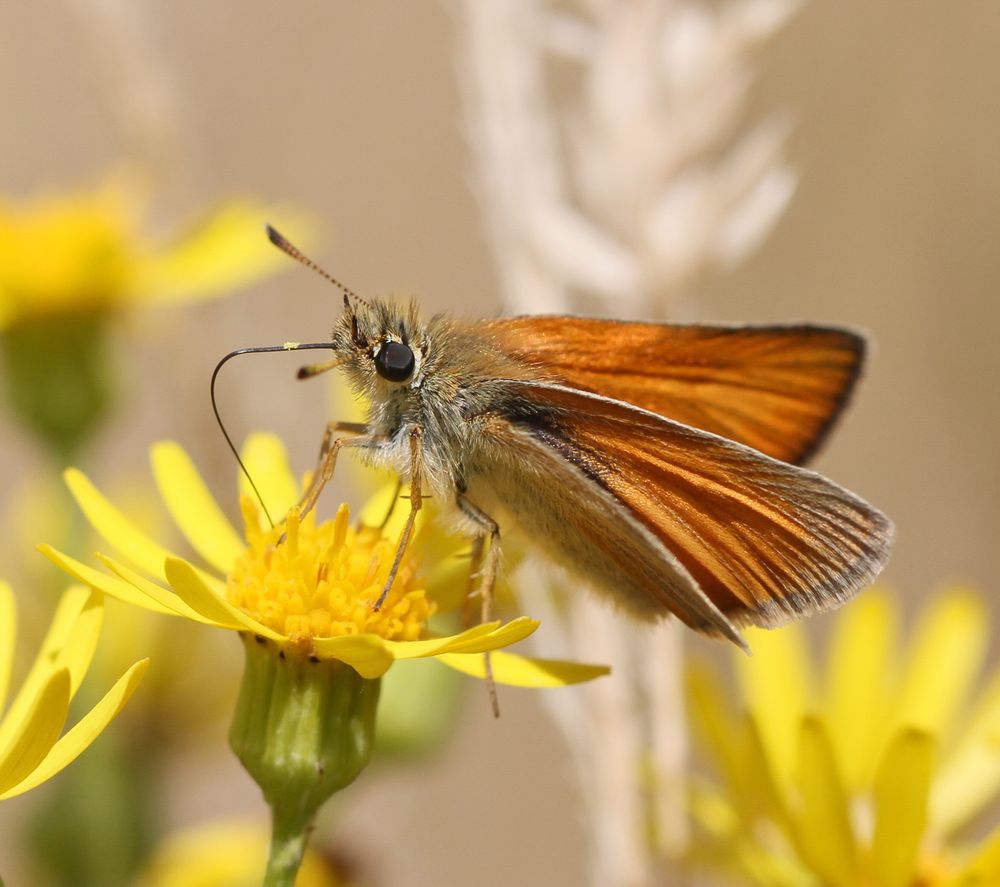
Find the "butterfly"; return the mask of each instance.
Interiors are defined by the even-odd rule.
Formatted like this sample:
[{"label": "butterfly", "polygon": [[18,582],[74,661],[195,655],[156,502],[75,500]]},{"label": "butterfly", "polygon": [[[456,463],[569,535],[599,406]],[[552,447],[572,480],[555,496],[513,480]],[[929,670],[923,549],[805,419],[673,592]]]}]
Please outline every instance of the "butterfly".
[{"label": "butterfly", "polygon": [[484,618],[488,618],[499,562],[501,527],[512,521],[546,554],[642,620],[672,615],[694,630],[742,644],[741,625],[774,626],[841,605],[873,579],[887,561],[894,527],[884,514],[838,484],[802,466],[822,443],[848,401],[862,370],[867,340],[849,329],[807,325],[675,325],[565,316],[532,316],[468,321],[445,315],[424,318],[415,302],[361,298],[320,269],[274,229],[267,229],[273,243],[342,288],[345,305],[328,342],[300,346],[333,350],[332,359],[300,369],[302,379],[338,367],[370,409],[366,423],[330,423],[313,480],[300,506],[311,510],[343,449],[357,450],[367,461],[395,469],[411,487],[410,508],[380,604],[391,585],[427,492],[472,539],[472,576],[478,576]]}]

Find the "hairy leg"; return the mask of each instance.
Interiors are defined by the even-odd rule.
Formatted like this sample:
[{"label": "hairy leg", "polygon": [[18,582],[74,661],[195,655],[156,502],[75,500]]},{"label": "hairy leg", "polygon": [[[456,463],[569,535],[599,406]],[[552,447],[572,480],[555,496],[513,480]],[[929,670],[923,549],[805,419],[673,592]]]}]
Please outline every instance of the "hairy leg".
[{"label": "hairy leg", "polygon": [[[479,531],[473,541],[473,570],[470,574],[470,588],[479,561],[482,565],[479,587],[480,601],[480,617],[482,622],[488,622],[492,617],[494,590],[499,565],[500,545],[500,533],[496,521],[467,499],[463,494],[459,494],[456,501],[459,508],[476,526]],[[496,686],[492,672],[490,652],[484,654],[484,667],[491,706],[495,717],[499,717],[499,707]],[[488,540],[488,546],[483,558],[483,548]]]},{"label": "hairy leg", "polygon": [[[327,425],[321,444],[317,465],[309,484],[298,504],[298,510],[301,516],[307,515],[315,505],[321,491],[333,476],[338,452],[343,447],[362,447],[371,445],[375,439],[365,435],[366,426],[358,423],[340,422],[332,422]],[[355,438],[333,438],[337,432],[360,435]]]},{"label": "hairy leg", "polygon": [[383,604],[395,579],[407,546],[411,538],[416,518],[422,504],[421,475],[422,466],[421,447],[421,429],[413,428],[410,432],[409,439],[410,443],[411,473],[410,510],[398,541],[393,562],[384,587],[373,609],[379,610]]}]

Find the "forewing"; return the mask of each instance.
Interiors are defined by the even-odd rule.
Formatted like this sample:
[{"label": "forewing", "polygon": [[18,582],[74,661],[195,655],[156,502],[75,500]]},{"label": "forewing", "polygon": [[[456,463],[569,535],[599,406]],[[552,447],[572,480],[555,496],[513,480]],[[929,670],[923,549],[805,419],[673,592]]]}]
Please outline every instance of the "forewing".
[{"label": "forewing", "polygon": [[807,326],[717,326],[654,324],[558,316],[534,316],[493,320],[484,325],[500,349],[516,359],[548,371],[552,381],[623,402],[691,426],[726,437],[787,462],[802,463],[812,455],[847,402],[862,366],[866,340],[856,333],[842,329]]},{"label": "forewing", "polygon": [[883,514],[853,494],[816,473],[768,457],[739,444],[596,395],[546,383],[510,382],[511,391],[534,405],[536,418],[524,426],[563,460],[571,462],[618,502],[676,558],[717,608],[736,623],[772,626],[841,604],[872,580],[886,561],[893,534],[892,524]]}]

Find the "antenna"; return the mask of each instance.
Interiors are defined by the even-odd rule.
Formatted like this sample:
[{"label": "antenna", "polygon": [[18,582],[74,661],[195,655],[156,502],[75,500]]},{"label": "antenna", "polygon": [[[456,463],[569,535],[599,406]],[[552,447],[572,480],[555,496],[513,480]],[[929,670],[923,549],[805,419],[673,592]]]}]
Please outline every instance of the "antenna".
[{"label": "antenna", "polygon": [[314,271],[343,291],[345,295],[365,305],[369,304],[354,292],[331,275],[297,248],[270,224],[266,224],[265,227],[268,238],[272,243],[292,258]]},{"label": "antenna", "polygon": [[[218,407],[215,390],[217,378],[221,369],[228,361],[237,356],[254,353],[282,352],[311,349],[333,349],[334,345],[328,341],[324,343],[290,343],[274,346],[249,347],[230,352],[218,362],[211,376],[210,392],[213,411],[220,429],[243,474],[246,478],[258,500],[271,527],[274,528],[274,522],[256,485],[223,423]],[[305,378],[327,369],[331,369],[339,363],[338,358],[324,363],[303,368],[299,372],[299,378]]]}]

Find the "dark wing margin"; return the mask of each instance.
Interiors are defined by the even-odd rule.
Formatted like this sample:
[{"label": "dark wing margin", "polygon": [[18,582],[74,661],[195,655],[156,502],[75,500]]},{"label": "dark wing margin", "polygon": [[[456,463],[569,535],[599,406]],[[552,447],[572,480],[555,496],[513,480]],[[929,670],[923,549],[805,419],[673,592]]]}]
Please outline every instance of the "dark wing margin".
[{"label": "dark wing margin", "polygon": [[858,333],[841,328],[805,325],[747,326],[654,324],[562,316],[531,316],[491,320],[482,326],[500,349],[517,360],[547,371],[551,381],[629,404],[670,419],[734,440],[781,460],[801,465],[815,454],[847,404],[861,371],[866,351],[866,339]]},{"label": "dark wing margin", "polygon": [[843,604],[872,580],[886,563],[894,531],[885,515],[850,492],[814,472],[776,460],[737,443],[606,398],[554,384],[509,381],[510,390],[534,404],[544,421],[523,426],[552,458],[575,465],[657,540],[694,580],[699,590],[733,623],[771,627]]}]

